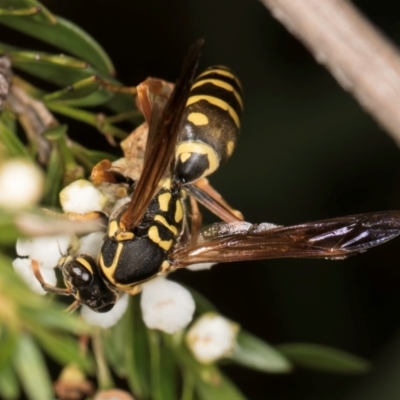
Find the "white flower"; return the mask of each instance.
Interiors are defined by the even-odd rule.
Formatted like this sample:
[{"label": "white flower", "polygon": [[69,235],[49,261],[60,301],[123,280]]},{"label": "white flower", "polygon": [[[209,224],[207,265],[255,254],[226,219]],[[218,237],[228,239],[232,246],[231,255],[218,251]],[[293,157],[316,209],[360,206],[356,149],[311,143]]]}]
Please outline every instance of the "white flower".
[{"label": "white flower", "polygon": [[[33,261],[28,258],[16,258],[12,263],[15,271],[17,272],[30,288],[33,291],[37,293],[42,295],[47,293],[42,287],[41,285],[34,275],[31,263]],[[42,276],[45,282],[51,285],[55,285],[57,280],[56,275],[54,269],[44,268],[39,268]]]},{"label": "white flower", "polygon": [[71,236],[67,235],[55,235],[57,236],[40,237],[28,239],[18,239],[16,245],[16,249],[18,257],[12,263],[15,270],[23,279],[33,291],[42,294],[46,294],[33,272],[32,261],[37,262],[41,274],[45,282],[54,286],[56,283],[56,275],[54,269],[58,264],[59,259],[66,254],[68,248],[71,242]]},{"label": "white flower", "polygon": [[69,212],[82,214],[94,211],[101,211],[107,202],[107,197],[91,183],[85,179],[80,179],[65,187],[60,193],[60,201],[63,211],[67,213]]},{"label": "white flower", "polygon": [[129,299],[129,295],[123,293],[118,300],[115,305],[110,311],[102,313],[97,312],[84,305],[81,308],[81,315],[84,320],[90,324],[93,325],[102,327],[104,329],[108,328],[114,325],[119,321],[126,311],[128,306]]},{"label": "white flower", "polygon": [[158,329],[170,334],[174,333],[186,327],[192,319],[195,308],[195,303],[189,291],[182,286],[172,281],[159,277],[142,284],[141,305],[143,319],[147,327],[153,329]]},{"label": "white flower", "polygon": [[196,263],[198,264],[193,264],[186,267],[186,269],[193,271],[205,270],[212,269],[210,268],[218,263]]},{"label": "white flower", "polygon": [[60,258],[66,254],[71,241],[71,235],[56,235],[52,236],[45,236],[28,239],[17,239],[16,250],[18,256],[27,257],[38,262],[39,266],[43,268],[55,268],[57,265]]},{"label": "white flower", "polygon": [[95,260],[97,257],[100,252],[103,241],[105,234],[104,232],[94,232],[80,238],[80,247],[76,254],[86,254],[92,256]]},{"label": "white flower", "polygon": [[191,327],[188,331],[186,338],[187,345],[197,360],[202,363],[210,363],[215,361],[230,354],[235,346],[237,333],[239,329],[239,326],[231,321],[215,313],[210,312],[201,316]]},{"label": "white flower", "polygon": [[27,207],[34,205],[40,198],[42,196],[44,184],[44,179],[43,174],[39,167],[27,160],[23,159],[11,159],[0,164],[0,207],[15,209]]}]

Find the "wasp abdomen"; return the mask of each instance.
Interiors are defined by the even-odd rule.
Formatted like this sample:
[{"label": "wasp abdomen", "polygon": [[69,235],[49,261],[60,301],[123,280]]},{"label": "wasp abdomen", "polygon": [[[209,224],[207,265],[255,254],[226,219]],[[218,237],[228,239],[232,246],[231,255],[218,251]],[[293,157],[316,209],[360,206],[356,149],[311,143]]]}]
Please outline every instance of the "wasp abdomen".
[{"label": "wasp abdomen", "polygon": [[216,66],[208,69],[198,76],[192,86],[183,118],[183,126],[176,149],[176,164],[175,175],[178,180],[184,183],[192,182],[202,177],[209,175],[229,159],[233,151],[239,134],[240,122],[243,106],[240,83],[236,77],[228,68],[221,66]]}]

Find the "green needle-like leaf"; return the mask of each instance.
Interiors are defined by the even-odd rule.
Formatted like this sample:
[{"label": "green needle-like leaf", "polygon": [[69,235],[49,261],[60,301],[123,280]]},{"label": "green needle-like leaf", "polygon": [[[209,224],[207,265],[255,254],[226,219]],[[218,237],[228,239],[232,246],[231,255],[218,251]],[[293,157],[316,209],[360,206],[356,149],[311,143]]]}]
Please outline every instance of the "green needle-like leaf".
[{"label": "green needle-like leaf", "polygon": [[191,293],[195,301],[196,305],[196,313],[198,314],[202,314],[208,312],[217,312],[217,310],[215,306],[206,298],[201,294],[192,288],[186,287]]},{"label": "green needle-like leaf", "polygon": [[113,75],[115,71],[112,62],[99,44],[89,35],[75,24],[60,17],[55,17],[54,23],[45,22],[40,13],[35,15],[23,17],[9,16],[0,16],[0,23],[20,31],[55,46],[88,62],[100,71]]},{"label": "green needle-like leaf", "polygon": [[65,168],[63,164],[58,146],[53,145],[50,156],[46,178],[45,191],[45,204],[52,206],[58,205],[59,201],[59,193],[61,188],[63,176],[64,176]]},{"label": "green needle-like leaf", "polygon": [[86,372],[93,372],[93,361],[88,357],[86,357],[80,352],[77,340],[67,336],[53,333],[49,333],[41,327],[35,330],[35,336],[38,340],[41,346],[51,357],[62,365],[66,365],[72,363],[76,364],[78,367]]},{"label": "green needle-like leaf", "polygon": [[370,368],[369,362],[361,358],[343,351],[329,347],[315,344],[299,343],[290,343],[277,346],[278,351],[279,351],[297,365],[304,368],[329,372],[347,374],[356,374],[368,372]]},{"label": "green needle-like leaf", "polygon": [[21,17],[26,16],[35,15],[37,20],[44,23],[49,22],[54,22],[54,16],[40,3],[34,0],[2,0],[0,6],[0,16],[17,16]]},{"label": "green needle-like leaf", "polygon": [[237,344],[232,355],[229,358],[235,362],[244,366],[268,373],[286,373],[291,372],[292,366],[288,359],[267,343],[244,331],[238,332]]},{"label": "green needle-like leaf", "polygon": [[127,377],[128,383],[133,393],[137,395],[140,398],[148,398],[150,394],[150,385],[149,372],[150,368],[149,363],[149,347],[146,329],[142,319],[138,295],[131,299],[129,307],[124,317],[127,317],[127,325],[128,329],[126,333],[126,359],[128,376]]},{"label": "green needle-like leaf", "polygon": [[0,323],[0,371],[8,365],[11,359],[16,347],[17,341],[16,332],[11,330],[4,324]]},{"label": "green needle-like leaf", "polygon": [[51,102],[46,104],[50,110],[68,117],[84,122],[97,128],[99,132],[105,135],[111,135],[115,137],[120,139],[124,139],[127,137],[128,133],[119,128],[107,123],[102,124],[98,114],[93,113],[83,110],[65,105]]},{"label": "green needle-like leaf", "polygon": [[149,339],[150,359],[151,394],[151,398],[154,400],[163,400],[165,399],[161,384],[161,377],[162,373],[161,368],[161,360],[160,337],[156,331],[148,329],[147,331]]},{"label": "green needle-like leaf", "polygon": [[178,384],[179,382],[178,367],[175,360],[169,349],[163,344],[160,362],[160,385],[163,397],[161,398],[164,400],[175,400],[179,398],[178,393]]},{"label": "green needle-like leaf", "polygon": [[14,366],[27,396],[31,400],[50,400],[54,399],[51,381],[42,355],[37,346],[29,335],[25,334],[20,336],[16,351],[14,355]]},{"label": "green needle-like leaf", "polygon": [[224,374],[220,373],[218,378],[213,385],[205,384],[196,374],[196,391],[198,394],[200,400],[208,400],[212,399],[225,400],[244,400],[246,399],[242,393],[238,389]]},{"label": "green needle-like leaf", "polygon": [[0,122],[0,142],[3,146],[6,151],[8,156],[13,157],[28,157],[28,153],[26,149],[15,133],[11,130],[5,125],[1,119]]},{"label": "green needle-like leaf", "polygon": [[5,364],[0,370],[0,398],[7,400],[13,400],[19,398],[20,394],[20,390],[18,381],[16,376],[10,364]]},{"label": "green needle-like leaf", "polygon": [[48,102],[55,101],[77,106],[97,106],[106,103],[114,94],[114,93],[107,91],[101,87],[101,82],[98,77],[92,75],[91,77],[81,80],[63,89],[46,95],[42,99],[43,101]]},{"label": "green needle-like leaf", "polygon": [[[44,80],[60,86],[65,86],[70,85],[77,81],[85,79],[99,73],[98,71],[92,68],[86,63],[74,58],[62,55],[55,55],[44,53],[28,51],[13,51],[8,53],[9,57],[14,67]],[[3,52],[7,51],[7,47],[2,42],[0,45],[0,51]]]},{"label": "green needle-like leaf", "polygon": [[216,365],[212,364],[205,365],[197,362],[186,347],[182,342],[175,342],[172,336],[164,334],[163,337],[166,344],[178,363],[183,374],[188,374],[189,372],[192,376],[196,392],[201,400],[217,399],[220,400],[244,400],[245,398],[242,393],[238,390],[232,382],[222,374]]},{"label": "green needle-like leaf", "polygon": [[11,213],[5,210],[0,210],[0,244],[5,245],[13,245],[21,234],[15,226],[14,217]]}]

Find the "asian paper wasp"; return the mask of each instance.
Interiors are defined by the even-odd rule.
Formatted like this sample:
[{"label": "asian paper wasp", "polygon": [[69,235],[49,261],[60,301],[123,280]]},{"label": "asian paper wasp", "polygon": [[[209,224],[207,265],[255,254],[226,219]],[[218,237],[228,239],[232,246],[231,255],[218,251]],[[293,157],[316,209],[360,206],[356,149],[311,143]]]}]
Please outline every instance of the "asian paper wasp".
[{"label": "asian paper wasp", "polygon": [[[191,47],[185,59],[181,74],[169,96],[157,96],[151,101],[149,96],[139,91],[142,103],[142,109],[149,126],[149,130],[141,175],[135,182],[118,172],[113,171],[109,162],[103,161],[93,170],[96,180],[117,183],[126,182],[133,190],[129,202],[110,215],[106,234],[98,260],[84,254],[66,257],[60,265],[66,285],[65,289],[49,286],[38,276],[45,290],[76,297],[75,305],[84,304],[99,312],[109,311],[117,301],[120,291],[136,294],[139,284],[156,276],[196,263],[213,263],[291,257],[341,259],[360,252],[387,241],[400,234],[400,211],[389,211],[349,216],[285,227],[267,223],[251,224],[243,221],[240,213],[232,209],[204,179],[231,156],[238,136],[242,103],[240,83],[231,71],[221,66],[210,68],[193,81],[203,42],[199,40]],[[223,220],[200,230],[201,215],[197,207],[197,200]],[[190,199],[191,208],[190,229],[185,203],[186,196]]]}]

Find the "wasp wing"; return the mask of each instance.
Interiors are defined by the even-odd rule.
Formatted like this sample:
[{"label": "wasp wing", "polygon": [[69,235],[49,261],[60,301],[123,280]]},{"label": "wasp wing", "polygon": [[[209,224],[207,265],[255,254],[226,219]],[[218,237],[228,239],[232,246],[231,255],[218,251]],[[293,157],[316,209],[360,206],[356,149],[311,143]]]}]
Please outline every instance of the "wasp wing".
[{"label": "wasp wing", "polygon": [[177,247],[172,255],[171,260],[176,268],[187,266],[196,263],[214,263],[277,258],[321,258],[340,259],[363,251],[392,239],[400,234],[400,211],[386,211],[355,215],[284,227],[266,223],[252,224],[245,222],[217,223],[208,227],[199,234],[195,241]]},{"label": "wasp wing", "polygon": [[146,148],[143,170],[134,191],[129,205],[121,219],[128,231],[138,225],[146,210],[150,202],[154,196],[158,188],[158,184],[166,171],[174,152],[176,143],[182,122],[182,118],[185,106],[194,77],[203,44],[203,40],[199,40],[191,46],[183,64],[181,74],[175,85],[175,87],[165,106],[161,103],[155,102],[153,108],[151,121]]}]

